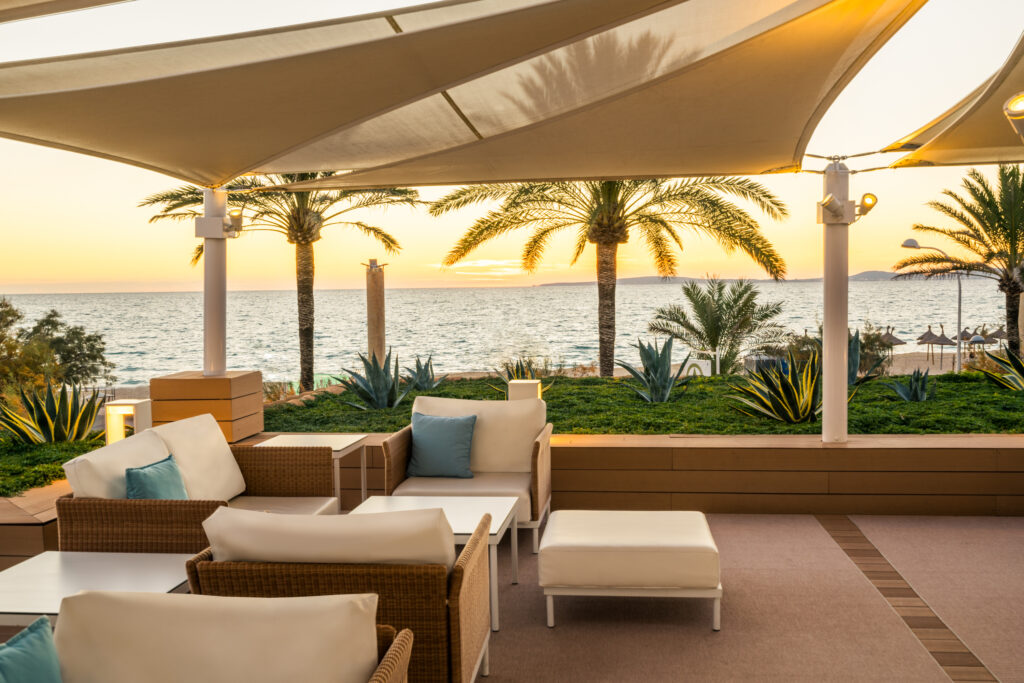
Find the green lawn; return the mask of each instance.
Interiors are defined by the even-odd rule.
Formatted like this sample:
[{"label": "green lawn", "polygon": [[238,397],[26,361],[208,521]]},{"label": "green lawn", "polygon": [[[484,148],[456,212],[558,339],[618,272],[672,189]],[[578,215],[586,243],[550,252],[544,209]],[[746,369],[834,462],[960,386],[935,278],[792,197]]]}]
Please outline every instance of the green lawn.
[{"label": "green lawn", "polygon": [[61,464],[81,454],[96,448],[103,444],[81,442],[48,444],[28,446],[16,444],[0,436],[0,497],[9,497],[28,489],[46,485],[56,480],[65,478]]},{"label": "green lawn", "polygon": [[[714,434],[820,433],[820,423],[789,425],[771,420],[747,417],[734,409],[726,379],[697,377],[672,403],[646,404],[625,385],[627,380],[595,378],[556,378],[552,387],[545,393],[549,420],[553,423],[555,433]],[[936,377],[937,392],[934,400],[921,403],[902,402],[890,389],[875,381],[862,387],[850,404],[849,425],[850,433],[973,433],[1024,432],[1024,392],[1001,391],[974,372],[959,376],[947,375]],[[413,394],[395,409],[362,411],[345,404],[342,396],[324,395],[304,407],[284,405],[265,410],[266,431],[317,432],[385,432],[399,429],[409,423]],[[446,397],[500,400],[503,396],[486,385],[496,380],[457,380],[446,382],[429,394]]]}]

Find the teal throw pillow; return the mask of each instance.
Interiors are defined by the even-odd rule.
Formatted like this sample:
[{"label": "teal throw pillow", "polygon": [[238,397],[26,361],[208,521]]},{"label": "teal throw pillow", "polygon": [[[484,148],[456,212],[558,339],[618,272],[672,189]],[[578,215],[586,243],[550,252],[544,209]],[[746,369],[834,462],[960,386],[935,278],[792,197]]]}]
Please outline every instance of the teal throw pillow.
[{"label": "teal throw pillow", "polygon": [[470,454],[473,432],[476,420],[476,415],[457,417],[443,417],[426,415],[414,412],[412,416],[412,454],[407,467],[407,477],[437,477],[472,478],[473,474],[470,468]]},{"label": "teal throw pillow", "polygon": [[180,470],[174,459],[170,454],[167,458],[145,466],[136,468],[128,468],[125,473],[126,479],[127,499],[136,499],[186,500],[188,497]]},{"label": "teal throw pillow", "polygon": [[33,623],[0,646],[0,682],[7,683],[23,682],[42,683],[62,683],[57,653],[53,642],[51,622],[44,616],[36,619]]}]

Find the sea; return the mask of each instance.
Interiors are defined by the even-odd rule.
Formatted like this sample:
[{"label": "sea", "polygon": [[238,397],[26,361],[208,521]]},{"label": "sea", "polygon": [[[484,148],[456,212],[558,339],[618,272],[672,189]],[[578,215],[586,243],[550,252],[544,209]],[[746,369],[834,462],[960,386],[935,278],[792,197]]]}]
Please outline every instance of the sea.
[{"label": "sea", "polygon": [[[386,297],[387,342],[403,367],[431,354],[438,373],[489,370],[511,357],[526,355],[567,366],[597,364],[597,293],[595,284],[522,287],[388,289]],[[7,294],[29,323],[55,308],[67,322],[103,334],[118,385],[139,385],[158,375],[202,367],[202,295],[199,291],[168,293]],[[295,291],[232,291],[228,293],[228,368],[261,370],[267,381],[295,381],[299,373],[296,302]],[[851,329],[869,322],[879,327],[893,326],[895,335],[909,343],[897,351],[921,350],[914,340],[930,326],[938,334],[941,325],[951,337],[957,324],[957,281],[850,281],[849,314]],[[316,292],[315,372],[322,377],[361,367],[357,354],[367,348],[365,290],[322,290]],[[616,357],[636,363],[636,341],[652,337],[646,329],[657,307],[684,301],[678,284],[618,284]],[[757,282],[763,300],[783,302],[780,322],[796,333],[816,333],[822,319],[822,285],[820,281]],[[971,329],[985,324],[992,331],[1005,320],[1004,298],[992,281],[966,278],[963,282],[963,321]]]}]

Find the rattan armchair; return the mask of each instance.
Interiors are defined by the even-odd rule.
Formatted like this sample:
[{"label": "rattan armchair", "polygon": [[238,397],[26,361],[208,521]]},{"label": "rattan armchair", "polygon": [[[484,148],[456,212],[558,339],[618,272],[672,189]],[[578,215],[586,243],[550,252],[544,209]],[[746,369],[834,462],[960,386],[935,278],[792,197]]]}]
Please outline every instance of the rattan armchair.
[{"label": "rattan armchair", "polygon": [[[196,553],[210,545],[201,523],[220,506],[228,505],[228,501],[198,500],[143,500],[80,498],[69,495],[57,499],[58,547],[64,551],[178,553]],[[245,495],[276,497],[333,497],[332,450],[328,447],[260,447],[231,445],[231,450],[241,470],[246,486]]]},{"label": "rattan armchair", "polygon": [[238,597],[282,597],[358,593],[376,593],[379,597],[377,617],[378,622],[413,631],[415,638],[409,668],[409,680],[413,683],[471,683],[479,670],[487,676],[490,621],[488,556],[489,515],[485,515],[463,549],[451,571],[441,564],[404,565],[390,564],[330,564],[215,561],[209,547],[186,562],[191,593]]},{"label": "rattan armchair", "polygon": [[397,634],[394,627],[386,625],[377,625],[378,654],[379,665],[367,683],[405,683],[407,676],[414,638],[410,630],[404,629]]}]

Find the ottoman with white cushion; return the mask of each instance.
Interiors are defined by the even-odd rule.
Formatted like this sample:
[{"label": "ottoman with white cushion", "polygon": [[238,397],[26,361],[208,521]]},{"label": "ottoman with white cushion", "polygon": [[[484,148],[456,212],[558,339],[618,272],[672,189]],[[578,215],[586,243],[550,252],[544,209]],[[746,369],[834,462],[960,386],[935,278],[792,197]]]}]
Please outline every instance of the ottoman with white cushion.
[{"label": "ottoman with white cushion", "polygon": [[713,630],[720,630],[720,603],[722,592],[719,569],[719,555],[704,514],[693,511],[644,511],[560,510],[551,514],[540,545],[539,558],[539,582],[547,598],[547,626],[554,627],[553,596],[561,595],[712,598],[714,602]]}]

